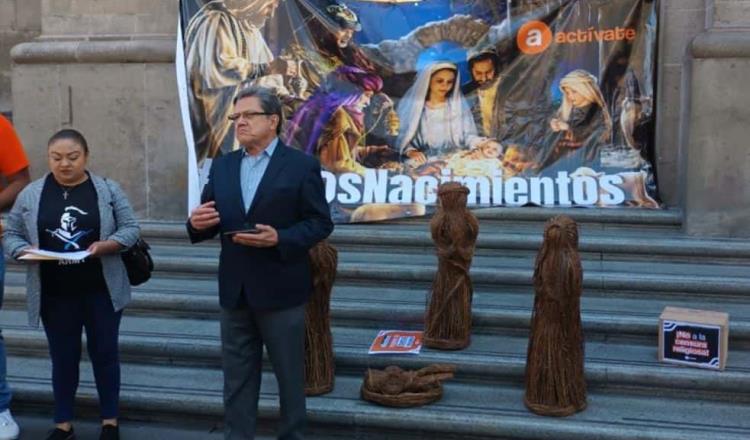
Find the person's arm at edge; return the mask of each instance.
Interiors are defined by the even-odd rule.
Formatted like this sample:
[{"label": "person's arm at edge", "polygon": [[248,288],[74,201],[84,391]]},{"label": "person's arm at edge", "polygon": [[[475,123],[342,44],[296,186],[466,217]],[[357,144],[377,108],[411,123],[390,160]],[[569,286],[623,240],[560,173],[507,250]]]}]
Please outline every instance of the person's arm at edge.
[{"label": "person's arm at edge", "polygon": [[30,175],[28,166],[6,177],[7,185],[0,193],[0,210],[4,210],[12,205],[17,196],[30,181]]},{"label": "person's arm at edge", "polygon": [[21,190],[15,203],[7,216],[2,236],[2,243],[5,256],[9,259],[17,259],[23,252],[23,250],[32,246],[28,238],[25,234],[25,228],[24,224],[23,213],[32,202],[30,199],[30,192]]}]

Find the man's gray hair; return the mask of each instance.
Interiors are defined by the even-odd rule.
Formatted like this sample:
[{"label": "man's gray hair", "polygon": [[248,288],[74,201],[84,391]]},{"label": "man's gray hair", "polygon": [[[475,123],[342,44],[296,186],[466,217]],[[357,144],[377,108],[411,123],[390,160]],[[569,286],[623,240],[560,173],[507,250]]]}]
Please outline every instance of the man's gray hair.
[{"label": "man's gray hair", "polygon": [[234,99],[232,104],[236,104],[241,99],[253,97],[257,98],[260,102],[261,107],[264,112],[270,115],[277,115],[279,118],[279,122],[276,128],[277,134],[280,134],[283,120],[282,104],[274,90],[270,88],[258,86],[251,86],[246,88],[241,89]]}]

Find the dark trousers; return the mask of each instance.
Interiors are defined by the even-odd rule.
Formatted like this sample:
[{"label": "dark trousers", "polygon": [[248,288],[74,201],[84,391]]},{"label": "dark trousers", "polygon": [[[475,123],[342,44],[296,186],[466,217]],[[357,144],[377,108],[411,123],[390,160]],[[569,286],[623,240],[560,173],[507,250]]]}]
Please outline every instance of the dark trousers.
[{"label": "dark trousers", "polygon": [[41,316],[49,345],[49,350],[52,362],[52,380],[55,405],[54,422],[59,423],[71,421],[74,417],[74,401],[79,381],[79,367],[82,346],[81,335],[85,327],[88,353],[92,364],[100,403],[100,415],[102,419],[117,418],[120,382],[120,370],[118,342],[119,328],[122,312],[115,312],[108,293],[102,293],[71,295],[42,295],[41,308]]},{"label": "dark trousers", "polygon": [[225,440],[254,440],[261,380],[263,345],[265,345],[278,382],[281,416],[278,438],[282,440],[302,440],[306,417],[304,385],[304,305],[280,310],[255,310],[245,305],[235,309],[221,308],[222,361],[224,377]]}]

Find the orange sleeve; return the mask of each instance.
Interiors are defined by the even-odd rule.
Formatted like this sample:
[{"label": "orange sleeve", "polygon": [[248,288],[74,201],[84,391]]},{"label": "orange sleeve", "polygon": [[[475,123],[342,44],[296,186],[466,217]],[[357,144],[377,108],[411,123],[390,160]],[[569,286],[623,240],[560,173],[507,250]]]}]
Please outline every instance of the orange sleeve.
[{"label": "orange sleeve", "polygon": [[4,176],[9,176],[15,174],[20,171],[29,166],[28,160],[21,143],[10,122],[0,114],[0,173]]}]

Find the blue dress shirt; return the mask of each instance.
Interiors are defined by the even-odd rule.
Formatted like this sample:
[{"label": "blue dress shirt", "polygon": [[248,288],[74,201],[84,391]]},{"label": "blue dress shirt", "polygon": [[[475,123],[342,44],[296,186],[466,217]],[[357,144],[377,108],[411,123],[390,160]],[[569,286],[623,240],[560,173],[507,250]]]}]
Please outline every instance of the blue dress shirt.
[{"label": "blue dress shirt", "polygon": [[243,203],[244,203],[245,213],[249,210],[258,188],[260,182],[265,172],[276,147],[279,139],[275,137],[265,150],[256,156],[249,155],[243,148],[243,155],[241,161],[240,176],[240,180]]}]

